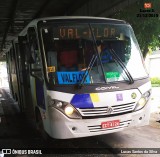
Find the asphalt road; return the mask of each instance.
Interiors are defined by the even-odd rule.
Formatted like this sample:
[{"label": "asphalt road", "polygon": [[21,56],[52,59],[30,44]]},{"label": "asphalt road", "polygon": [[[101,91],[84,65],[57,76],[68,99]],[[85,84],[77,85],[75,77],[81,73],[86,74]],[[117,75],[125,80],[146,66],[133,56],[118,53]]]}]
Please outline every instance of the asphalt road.
[{"label": "asphalt road", "polygon": [[[155,121],[158,121],[160,113],[160,88],[154,88],[152,95],[152,105],[151,114],[150,125],[142,127],[115,133],[93,137],[82,138],[78,139],[64,140],[55,140],[47,142],[42,140],[35,130],[33,130],[27,122],[24,116],[20,115],[18,109],[17,105],[11,97],[8,88],[3,88],[5,89],[0,89],[0,148],[7,149],[11,148],[18,149],[25,149],[29,148],[38,149],[44,149],[49,148],[48,151],[53,150],[59,150],[58,154],[53,154],[56,156],[93,156],[99,157],[104,156],[102,157],[109,156],[137,156],[135,157],[142,156],[160,156],[160,154],[156,154],[156,152],[153,154],[121,154],[115,155],[116,150],[111,148],[118,148],[119,151],[122,148],[133,148],[131,149],[138,148],[159,148],[160,152],[160,123]],[[44,156],[53,156],[54,155],[49,154]],[[70,154],[66,153],[69,149]],[[22,155],[26,157],[29,155]],[[13,155],[18,157],[19,155]],[[31,156],[36,156],[35,154]]]}]

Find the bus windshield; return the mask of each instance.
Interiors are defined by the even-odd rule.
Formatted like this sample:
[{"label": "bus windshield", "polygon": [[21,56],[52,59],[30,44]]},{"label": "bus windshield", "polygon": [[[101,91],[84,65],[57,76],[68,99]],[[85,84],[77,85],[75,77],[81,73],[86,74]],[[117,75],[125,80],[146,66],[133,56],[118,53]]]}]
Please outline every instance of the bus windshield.
[{"label": "bus windshield", "polygon": [[[69,23],[66,24],[62,23],[54,23],[42,27],[40,31],[42,39],[45,57],[46,64],[47,76],[49,83],[54,84],[76,84],[81,83],[85,73],[89,73],[85,76],[84,84],[107,83],[122,81],[130,81],[126,74],[125,69],[127,69],[127,71],[134,80],[146,77],[148,75],[145,69],[137,42],[132,29],[129,25],[121,24],[95,23],[91,23],[90,25],[92,29],[92,34],[88,23],[77,23],[79,24]],[[114,57],[113,53],[116,54],[121,62],[125,67],[124,69]],[[96,42],[96,48],[93,40],[93,36],[94,35]]]}]

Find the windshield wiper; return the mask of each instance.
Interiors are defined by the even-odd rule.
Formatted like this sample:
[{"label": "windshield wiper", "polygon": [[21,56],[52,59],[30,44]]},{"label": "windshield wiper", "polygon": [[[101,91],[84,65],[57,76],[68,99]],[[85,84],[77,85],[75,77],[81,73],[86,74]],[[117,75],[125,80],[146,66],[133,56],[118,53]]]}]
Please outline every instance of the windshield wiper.
[{"label": "windshield wiper", "polygon": [[130,73],[120,58],[113,49],[109,49],[111,50],[109,51],[112,55],[114,57],[115,61],[117,61],[121,67],[125,72],[129,80],[129,83],[132,84],[134,83],[134,80]]},{"label": "windshield wiper", "polygon": [[90,71],[92,68],[97,58],[98,57],[94,54],[93,54],[90,62],[88,66],[85,70],[84,76],[83,77],[80,83],[79,85],[78,83],[78,87],[81,88],[85,81],[87,77],[90,72]]},{"label": "windshield wiper", "polygon": [[[100,62],[100,64],[104,78],[106,84],[107,82],[107,80],[106,80],[104,71],[100,56],[100,54],[98,52],[97,45],[94,33],[93,32],[92,28],[90,24],[89,25],[88,23],[89,27],[93,41],[94,48],[97,54],[97,55],[93,55],[91,60],[86,70],[85,69],[85,73],[82,79],[82,80],[78,86],[79,87],[81,88],[83,85],[86,79],[86,78],[88,75],[93,66],[95,61],[97,58],[98,55],[98,58]],[[93,63],[92,61],[93,59]]]}]

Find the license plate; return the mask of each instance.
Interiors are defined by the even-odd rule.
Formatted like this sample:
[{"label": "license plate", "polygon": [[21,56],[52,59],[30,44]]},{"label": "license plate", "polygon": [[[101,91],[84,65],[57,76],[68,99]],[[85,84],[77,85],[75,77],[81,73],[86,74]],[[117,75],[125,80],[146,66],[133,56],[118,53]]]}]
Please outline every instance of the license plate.
[{"label": "license plate", "polygon": [[114,121],[110,121],[102,122],[101,124],[101,128],[112,128],[120,125],[120,120],[112,120]]}]

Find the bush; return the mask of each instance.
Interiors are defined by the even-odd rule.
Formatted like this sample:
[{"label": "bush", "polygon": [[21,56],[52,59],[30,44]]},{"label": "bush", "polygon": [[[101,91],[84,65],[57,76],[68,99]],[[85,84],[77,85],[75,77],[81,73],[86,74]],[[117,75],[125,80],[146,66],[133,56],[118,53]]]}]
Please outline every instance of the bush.
[{"label": "bush", "polygon": [[151,79],[151,84],[153,84],[160,85],[160,78],[156,77],[152,78]]}]

